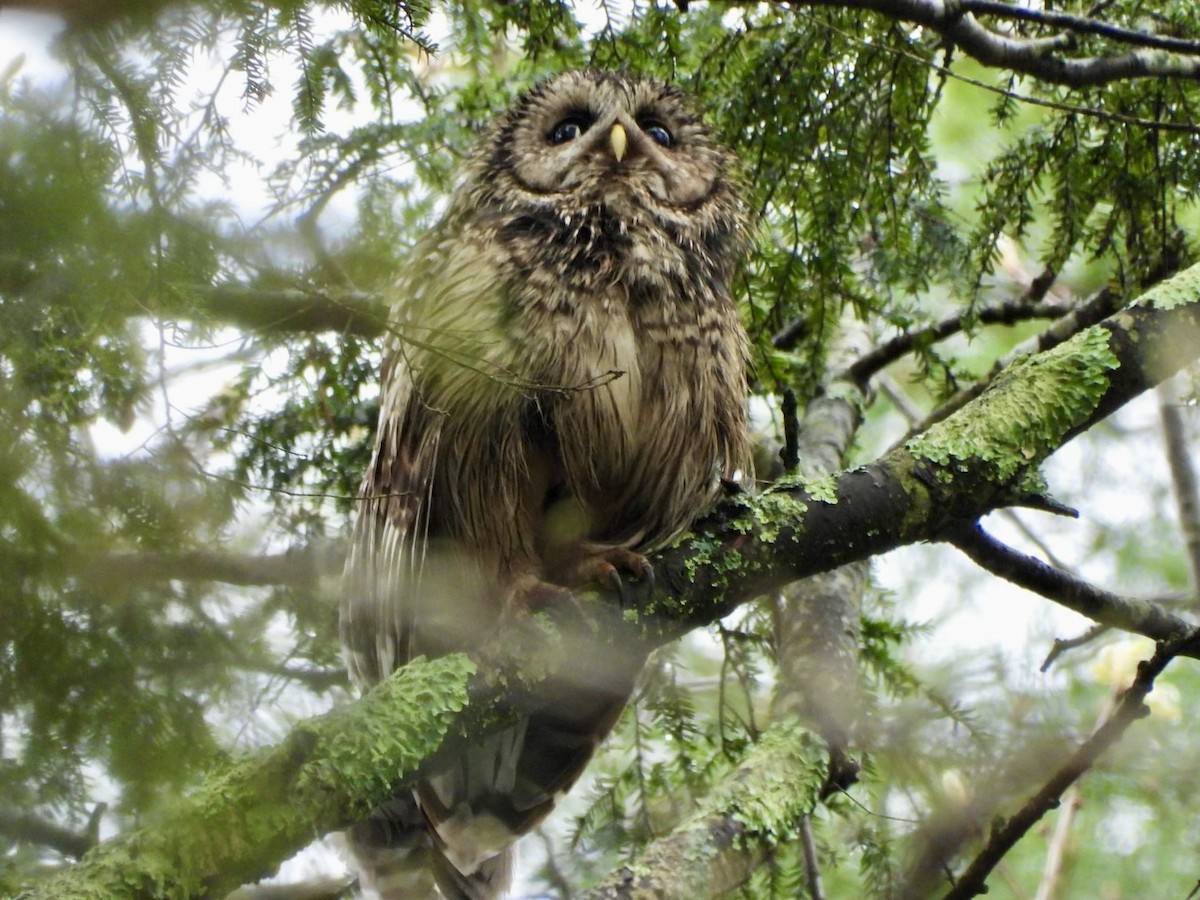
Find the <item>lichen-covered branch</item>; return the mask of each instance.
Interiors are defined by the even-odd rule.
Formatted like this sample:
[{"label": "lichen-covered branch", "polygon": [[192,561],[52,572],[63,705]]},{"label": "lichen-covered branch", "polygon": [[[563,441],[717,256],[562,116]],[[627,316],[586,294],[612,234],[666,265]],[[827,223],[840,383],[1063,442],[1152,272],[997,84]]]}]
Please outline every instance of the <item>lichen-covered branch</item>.
[{"label": "lichen-covered branch", "polygon": [[436,750],[467,703],[468,680],[475,668],[464,656],[456,655],[433,661],[420,660],[380,686],[357,703],[299,724],[282,743],[234,762],[191,795],[176,802],[170,814],[119,836],[89,851],[80,863],[22,895],[22,900],[64,900],[68,898],[104,898],[221,896],[243,883],[254,881],[274,871],[282,860],[317,836],[355,821],[392,794],[394,780],[415,774],[422,761]]},{"label": "lichen-covered branch", "polygon": [[998,373],[1023,356],[1051,349],[1080,331],[1098,323],[1118,310],[1121,304],[1120,293],[1110,288],[1105,288],[1053,322],[1050,326],[1016,347],[1003,358],[996,361],[989,372],[958,391],[911,428],[904,441],[926,430],[933,424],[961,408],[984,392]]},{"label": "lichen-covered branch", "polygon": [[623,868],[583,896],[589,900],[614,900],[633,897],[677,898],[720,896],[745,884],[770,844],[791,838],[801,816],[813,809],[821,796],[829,761],[824,741],[789,719],[771,726],[730,777],[702,801],[699,808],[668,836],[653,843],[635,864]]},{"label": "lichen-covered branch", "polygon": [[946,528],[1031,496],[1039,487],[1026,479],[1055,449],[1200,355],[1200,267],[1193,267],[1150,291],[1136,303],[1045,352],[1016,361],[976,400],[869,465],[816,481],[789,479],[756,496],[732,498],[688,537],[654,560],[660,589],[640,602],[639,626],[646,637],[659,643],[724,614],[745,600],[779,588],[792,581],[911,543],[940,539]]},{"label": "lichen-covered branch", "polygon": [[586,623],[573,622],[574,610],[530,617],[499,633],[473,664],[461,656],[413,663],[353,705],[298,726],[284,742],[233,764],[176,807],[172,815],[99,846],[70,870],[38,887],[29,897],[183,897],[215,892],[261,876],[316,835],[344,826],[461,743],[509,720],[505,711],[536,700],[538,687],[550,678],[592,677],[591,667],[623,664],[693,628],[715,621],[740,603],[793,582],[912,542],[936,540],[951,526],[1021,499],[1028,472],[1067,440],[1200,355],[1200,266],[1165,282],[1128,308],[1049,351],[1014,364],[980,398],[870,465],[824,479],[791,479],[759,495],[732,497],[677,545],[653,557],[658,584],[625,607],[582,599]]}]

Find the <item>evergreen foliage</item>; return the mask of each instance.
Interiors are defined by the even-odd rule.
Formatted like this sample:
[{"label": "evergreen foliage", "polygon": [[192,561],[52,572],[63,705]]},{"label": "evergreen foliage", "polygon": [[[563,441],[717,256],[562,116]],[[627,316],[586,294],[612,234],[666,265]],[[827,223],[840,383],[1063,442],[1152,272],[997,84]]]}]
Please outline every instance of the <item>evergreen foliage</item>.
[{"label": "evergreen foliage", "polygon": [[[1005,539],[1106,586],[1159,604],[1087,607],[1096,622],[1177,639],[1200,581],[1200,503],[1179,464],[1168,465],[1146,405],[1107,420],[1111,384],[1152,386],[1157,351],[1195,360],[1196,296],[1195,273],[1103,325],[1094,323],[1195,260],[1200,11],[1121,0],[1097,5],[1094,18],[992,4],[968,20],[1039,52],[989,60],[959,18],[930,19],[908,2],[723,3],[381,0],[136,0],[93,4],[21,3],[64,15],[47,71],[15,59],[0,76],[0,807],[0,893],[39,888],[101,836],[138,843],[183,805],[170,836],[208,829],[207,803],[255,748],[304,746],[308,718],[354,701],[339,664],[335,604],[341,549],[378,409],[378,369],[391,283],[411,243],[433,221],[484,123],[536,78],[571,67],[630,68],[680,83],[739,155],[758,234],[738,287],[753,342],[762,477],[780,491],[728,502],[721,525],[766,545],[801,541],[790,529],[811,506],[859,507],[829,474],[904,446],[914,500],[904,528],[948,510],[1068,504],[1084,512],[1079,523],[1024,516]],[[788,636],[819,635],[831,603],[776,591],[656,651],[634,702],[523,875],[529,896],[602,896],[671,868],[694,896],[876,898],[942,896],[987,840],[992,819],[1012,816],[1108,713],[1135,673],[1119,661],[1154,649],[1114,630],[1059,648],[1091,623],[1047,613],[1064,594],[1032,601],[1024,648],[1002,652],[1000,635],[972,635],[989,653],[955,649],[953,611],[1011,602],[993,577],[952,564],[949,548],[907,554],[904,572],[843,590],[839,621],[815,649]],[[1026,834],[989,880],[992,897],[1097,896],[1184,896],[1197,879],[1195,807],[1200,755],[1181,700],[1200,690],[1194,662],[1183,659],[1156,682],[1151,710],[1083,776],[1073,821]],[[684,541],[679,571],[697,578],[779,580],[781,552],[714,543],[714,530]],[[408,774],[447,732],[471,665],[453,657],[413,740],[393,753]],[[376,796],[387,778],[337,742],[321,781]],[[841,404],[856,430],[826,466],[813,402]],[[308,821],[282,815],[245,873],[271,872]],[[796,473],[779,463],[795,398],[810,409]],[[676,633],[714,616],[683,588],[678,605],[625,613],[686,620]],[[1170,396],[1193,442],[1200,437],[1193,391],[1183,378]],[[186,897],[206,889],[202,860],[179,883],[132,890]],[[1107,287],[1113,308],[1045,328]],[[3,6],[0,27],[47,31],[49,20]],[[900,335],[905,347],[866,369],[851,364]],[[1191,328],[1137,330],[1160,310]],[[199,845],[244,839],[225,826]],[[984,401],[954,413],[985,382]],[[1049,676],[1034,671],[1054,648]]]}]

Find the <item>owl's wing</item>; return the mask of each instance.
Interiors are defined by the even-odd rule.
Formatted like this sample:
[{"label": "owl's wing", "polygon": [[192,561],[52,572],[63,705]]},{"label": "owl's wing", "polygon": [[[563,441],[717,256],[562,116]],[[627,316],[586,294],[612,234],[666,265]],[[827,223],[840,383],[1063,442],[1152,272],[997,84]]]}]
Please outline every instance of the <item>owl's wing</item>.
[{"label": "owl's wing", "polygon": [[[456,217],[450,216],[415,249],[414,261],[396,289],[401,297],[381,377],[380,416],[372,458],[364,477],[344,575],[340,622],[341,637],[349,672],[360,686],[379,682],[417,653],[438,653],[471,645],[460,624],[482,618],[469,604],[479,595],[477,572],[463,548],[440,538],[470,530],[478,542],[490,540],[495,527],[471,528],[462,524],[481,517],[476,505],[496,516],[503,479],[487,469],[480,457],[490,457],[494,433],[478,425],[518,409],[519,394],[503,384],[511,362],[508,342],[503,339],[504,297],[495,257],[485,241],[456,227]],[[488,482],[480,500],[460,486],[472,478]],[[439,476],[439,464],[451,467]]]},{"label": "owl's wing", "polygon": [[431,493],[444,417],[424,403],[415,390],[411,361],[398,341],[384,367],[380,394],[381,414],[371,462],[364,477],[344,575],[340,622],[341,638],[349,672],[357,684],[369,685],[381,680],[409,660],[414,618],[431,513]]}]

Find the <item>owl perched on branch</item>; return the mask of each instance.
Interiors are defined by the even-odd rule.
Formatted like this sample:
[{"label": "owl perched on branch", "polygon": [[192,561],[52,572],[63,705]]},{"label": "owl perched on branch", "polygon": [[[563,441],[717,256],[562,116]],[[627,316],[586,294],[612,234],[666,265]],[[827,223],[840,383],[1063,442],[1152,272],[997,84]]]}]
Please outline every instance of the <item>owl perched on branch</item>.
[{"label": "owl perched on branch", "polygon": [[[350,671],[360,685],[374,684],[413,657],[476,648],[506,618],[561,601],[579,584],[653,577],[643,555],[680,535],[717,497],[721,481],[748,470],[746,338],[731,291],[731,280],[746,244],[746,214],[736,189],[733,158],[711,135],[677,89],[656,81],[598,72],[571,72],[536,85],[489,128],[443,218],[419,243],[401,279],[382,378],[380,419],[373,456],[364,479],[346,574],[340,630]],[[366,885],[389,897],[417,898],[441,892],[450,898],[490,898],[507,889],[512,842],[540,821],[576,779],[627,701],[638,667],[625,664],[556,690],[511,729],[487,739],[423,781],[413,795],[397,797],[350,833]]]}]

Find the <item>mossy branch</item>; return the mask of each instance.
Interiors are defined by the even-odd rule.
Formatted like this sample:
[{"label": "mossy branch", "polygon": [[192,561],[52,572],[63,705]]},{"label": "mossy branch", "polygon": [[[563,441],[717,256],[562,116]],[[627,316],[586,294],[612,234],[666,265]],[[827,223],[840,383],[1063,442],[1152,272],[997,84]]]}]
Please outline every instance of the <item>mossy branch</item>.
[{"label": "mossy branch", "polygon": [[298,724],[281,743],[232,762],[192,794],[174,803],[170,814],[99,845],[74,866],[21,895],[22,900],[44,900],[222,896],[240,885],[271,874],[282,860],[320,835],[364,817],[372,807],[391,796],[394,778],[414,775],[423,759],[433,754],[468,701],[467,684],[474,667],[464,655],[453,655],[432,661],[418,660],[354,704]]},{"label": "mossy branch", "polygon": [[[584,602],[585,628],[537,615],[507,628],[471,662],[461,655],[410,664],[357,703],[301,724],[283,742],[233,763],[159,820],[95,848],[75,867],[35,888],[27,897],[182,897],[213,894],[265,874],[313,838],[348,824],[426,767],[535,700],[541,684],[564,673],[593,677],[588,667],[605,663],[618,669],[650,648],[724,616],[738,604],[796,580],[911,543],[938,539],[952,526],[1022,500],[1029,473],[1062,444],[1200,355],[1200,267],[1193,267],[1158,287],[1128,308],[1055,348],[1012,365],[989,391],[942,422],[870,465],[817,481],[787,480],[758,495],[732,497],[674,547],[654,556],[658,585],[624,610],[605,602]],[[554,689],[570,690],[561,679]]]},{"label": "mossy branch", "polygon": [[746,883],[765,854],[765,848],[794,836],[798,820],[813,809],[822,795],[829,758],[823,739],[786,719],[768,729],[729,778],[701,802],[695,813],[667,836],[654,842],[634,865],[624,867],[584,895],[585,900],[614,900],[633,897],[690,897],[723,896]]}]

